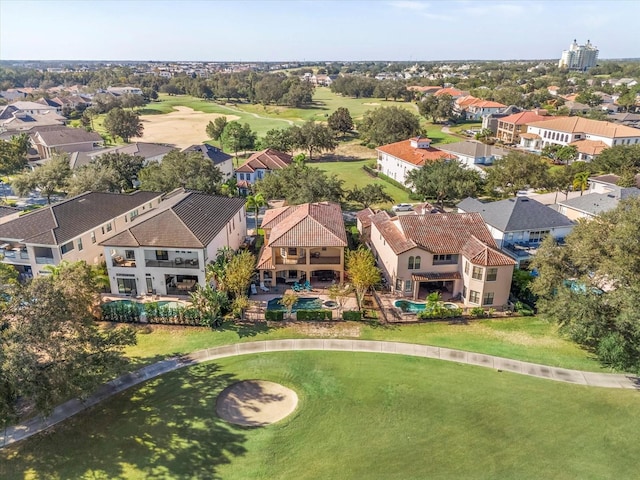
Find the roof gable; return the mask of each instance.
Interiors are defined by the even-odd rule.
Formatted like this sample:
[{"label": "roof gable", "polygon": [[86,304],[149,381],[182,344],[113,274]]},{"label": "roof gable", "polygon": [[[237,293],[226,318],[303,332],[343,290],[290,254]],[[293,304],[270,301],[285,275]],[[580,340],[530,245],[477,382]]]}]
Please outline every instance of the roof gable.
[{"label": "roof gable", "polygon": [[266,149],[255,153],[240,166],[236,171],[241,172],[253,172],[258,169],[271,170],[277,170],[282,169],[291,164],[292,160],[292,156],[274,149]]},{"label": "roof gable", "polygon": [[303,247],[322,246],[336,246],[343,247],[347,246],[346,232],[341,210],[338,204],[327,202],[321,202],[288,207],[289,212],[282,211],[277,213],[276,219],[270,219],[271,231],[268,245],[274,247],[299,246]]}]

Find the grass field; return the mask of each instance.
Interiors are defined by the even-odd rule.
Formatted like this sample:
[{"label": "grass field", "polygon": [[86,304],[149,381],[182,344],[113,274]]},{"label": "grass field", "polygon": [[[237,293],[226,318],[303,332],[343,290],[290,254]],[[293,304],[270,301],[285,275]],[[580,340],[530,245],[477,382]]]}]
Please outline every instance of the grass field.
[{"label": "grass field", "polygon": [[[330,174],[336,174],[340,179],[344,180],[343,189],[349,190],[357,186],[361,188],[368,184],[380,184],[384,186],[386,192],[394,199],[393,202],[387,202],[374,206],[380,208],[390,208],[394,203],[410,202],[409,193],[379,178],[372,177],[362,169],[362,165],[369,165],[374,159],[355,161],[310,163],[309,165],[320,169]],[[361,206],[356,205],[355,208],[361,208]]]},{"label": "grass field", "polygon": [[[640,425],[640,408],[636,392],[578,386],[422,358],[338,352],[290,352],[235,357],[171,373],[117,396],[44,434],[0,452],[0,479],[173,479],[177,478],[264,479],[478,479],[628,479],[637,477],[637,460],[640,450],[636,435]],[[301,400],[295,413],[279,423],[261,428],[234,427],[215,416],[215,399],[224,387],[241,379],[273,380],[295,390]]]},{"label": "grass field", "polygon": [[451,324],[440,322],[407,325],[379,326],[355,322],[316,325],[303,323],[283,326],[260,324],[244,326],[227,323],[223,329],[215,331],[203,328],[165,327],[153,327],[153,333],[138,335],[138,345],[128,348],[127,353],[136,365],[146,364],[173,354],[183,354],[210,347],[240,342],[289,338],[326,337],[384,340],[423,344],[460,349],[549,365],[591,371],[603,371],[598,362],[573,343],[560,337],[555,326],[535,317],[476,320],[468,324]]}]

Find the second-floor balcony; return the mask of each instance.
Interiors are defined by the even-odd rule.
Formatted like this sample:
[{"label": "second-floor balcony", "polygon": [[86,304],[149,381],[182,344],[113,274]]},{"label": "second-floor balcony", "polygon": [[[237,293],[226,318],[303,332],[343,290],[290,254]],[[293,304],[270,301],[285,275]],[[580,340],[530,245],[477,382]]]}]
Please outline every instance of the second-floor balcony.
[{"label": "second-floor balcony", "polygon": [[318,255],[314,255],[312,252],[310,259],[310,263],[316,265],[338,265],[341,261],[340,256]]},{"label": "second-floor balcony", "polygon": [[29,258],[28,251],[23,247],[17,246],[13,246],[6,244],[0,248],[0,255],[4,258],[6,263],[10,263],[29,264]]},{"label": "second-floor balcony", "polygon": [[145,266],[153,268],[176,268],[197,269],[200,267],[198,258],[175,257],[171,260],[167,260],[149,259],[145,258]]}]

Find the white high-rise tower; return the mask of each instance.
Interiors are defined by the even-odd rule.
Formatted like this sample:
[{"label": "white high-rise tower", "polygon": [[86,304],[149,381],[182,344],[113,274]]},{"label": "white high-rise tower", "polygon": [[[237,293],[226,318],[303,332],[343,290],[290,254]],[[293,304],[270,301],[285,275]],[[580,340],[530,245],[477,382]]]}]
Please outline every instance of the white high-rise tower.
[{"label": "white high-rise tower", "polygon": [[587,41],[586,45],[578,45],[575,39],[569,47],[569,49],[562,52],[562,56],[559,62],[559,68],[569,68],[567,69],[585,71],[596,65],[599,51],[596,47],[591,44],[589,40]]}]

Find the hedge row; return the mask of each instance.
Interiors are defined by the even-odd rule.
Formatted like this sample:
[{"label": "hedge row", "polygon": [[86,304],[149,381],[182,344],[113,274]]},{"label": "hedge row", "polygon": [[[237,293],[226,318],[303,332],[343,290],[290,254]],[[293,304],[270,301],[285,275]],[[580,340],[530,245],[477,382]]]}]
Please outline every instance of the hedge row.
[{"label": "hedge row", "polygon": [[376,170],[366,165],[363,165],[362,168],[370,175],[374,177],[378,177],[379,172]]},{"label": "hedge row", "polygon": [[332,320],[332,310],[301,310],[297,312],[297,320],[302,321],[325,321]]},{"label": "hedge row", "polygon": [[265,313],[265,320],[270,321],[283,321],[284,319],[284,313],[286,312],[279,310],[267,310],[263,313]]},{"label": "hedge row", "polygon": [[362,313],[359,311],[343,311],[342,316],[343,320],[348,321],[360,321],[362,318]]}]

